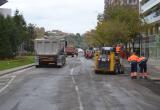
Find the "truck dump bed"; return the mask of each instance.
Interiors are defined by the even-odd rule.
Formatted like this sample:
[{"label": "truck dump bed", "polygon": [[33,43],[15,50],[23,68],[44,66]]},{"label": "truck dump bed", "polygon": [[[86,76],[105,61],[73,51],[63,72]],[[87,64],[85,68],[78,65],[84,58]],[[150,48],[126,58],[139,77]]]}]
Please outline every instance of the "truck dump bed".
[{"label": "truck dump bed", "polygon": [[35,50],[37,55],[56,55],[58,52],[60,47],[59,46],[58,41],[47,40],[45,39],[46,40],[41,39],[37,39],[36,41],[35,39]]},{"label": "truck dump bed", "polygon": [[51,39],[52,38],[48,39],[50,38],[46,39],[35,39],[35,42],[34,43],[36,55],[56,55],[62,50],[64,50],[66,41],[65,40],[63,36],[62,37],[60,36],[56,37],[55,37]]},{"label": "truck dump bed", "polygon": [[43,39],[45,38],[39,39],[35,39],[34,45],[35,51],[35,61],[36,67],[39,67],[43,65],[50,64],[54,64],[58,66],[63,66],[65,64],[66,60],[64,50],[66,42],[64,38],[60,36],[56,37],[55,37],[51,39],[49,38]]}]

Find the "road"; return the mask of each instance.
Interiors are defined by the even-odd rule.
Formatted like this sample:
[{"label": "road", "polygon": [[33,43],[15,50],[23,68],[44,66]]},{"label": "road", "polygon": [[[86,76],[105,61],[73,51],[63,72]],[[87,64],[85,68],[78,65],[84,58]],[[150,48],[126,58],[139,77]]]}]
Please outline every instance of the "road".
[{"label": "road", "polygon": [[34,67],[7,75],[0,78],[0,110],[160,110],[160,85],[158,82],[154,82],[147,80],[131,80],[127,74],[121,75],[98,75],[94,73],[93,68],[93,61],[85,59],[81,57],[79,58],[67,58],[67,63],[65,67],[61,68],[36,68]]}]

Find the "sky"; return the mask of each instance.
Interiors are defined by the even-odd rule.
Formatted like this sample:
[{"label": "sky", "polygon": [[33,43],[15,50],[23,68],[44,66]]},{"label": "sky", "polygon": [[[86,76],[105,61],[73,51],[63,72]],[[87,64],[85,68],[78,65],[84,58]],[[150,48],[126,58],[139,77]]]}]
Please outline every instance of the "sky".
[{"label": "sky", "polygon": [[11,8],[12,10],[12,15],[17,8],[23,15],[27,23],[31,23],[41,27],[45,27],[46,30],[50,30],[57,29],[65,32],[74,33],[84,33],[89,30],[95,28],[97,21],[97,16],[99,13],[103,13],[104,7],[104,0],[8,0],[8,3],[7,3],[1,7],[4,8]]}]

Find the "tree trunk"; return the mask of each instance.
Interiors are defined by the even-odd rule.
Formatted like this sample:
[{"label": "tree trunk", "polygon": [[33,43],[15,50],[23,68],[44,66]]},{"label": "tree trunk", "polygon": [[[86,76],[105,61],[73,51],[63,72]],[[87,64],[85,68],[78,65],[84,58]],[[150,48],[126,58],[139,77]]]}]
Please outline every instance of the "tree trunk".
[{"label": "tree trunk", "polygon": [[128,48],[128,44],[127,46],[128,43],[126,41],[125,46],[125,57],[128,58],[128,49],[127,51]]},{"label": "tree trunk", "polygon": [[132,45],[132,52],[135,52],[134,44],[135,44],[133,40]]}]

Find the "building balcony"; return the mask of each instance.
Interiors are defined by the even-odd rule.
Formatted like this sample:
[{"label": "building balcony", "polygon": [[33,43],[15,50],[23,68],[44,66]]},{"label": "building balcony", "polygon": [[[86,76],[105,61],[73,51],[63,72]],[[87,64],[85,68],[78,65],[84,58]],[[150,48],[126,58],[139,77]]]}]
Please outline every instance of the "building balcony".
[{"label": "building balcony", "polygon": [[156,5],[160,3],[160,0],[149,0],[149,1],[145,3],[145,4],[141,6],[141,12],[144,13],[148,11],[150,9]]},{"label": "building balcony", "polygon": [[153,13],[149,15],[144,18],[145,19],[147,23],[152,23],[160,21],[160,11],[155,11],[157,12],[153,12]]}]

